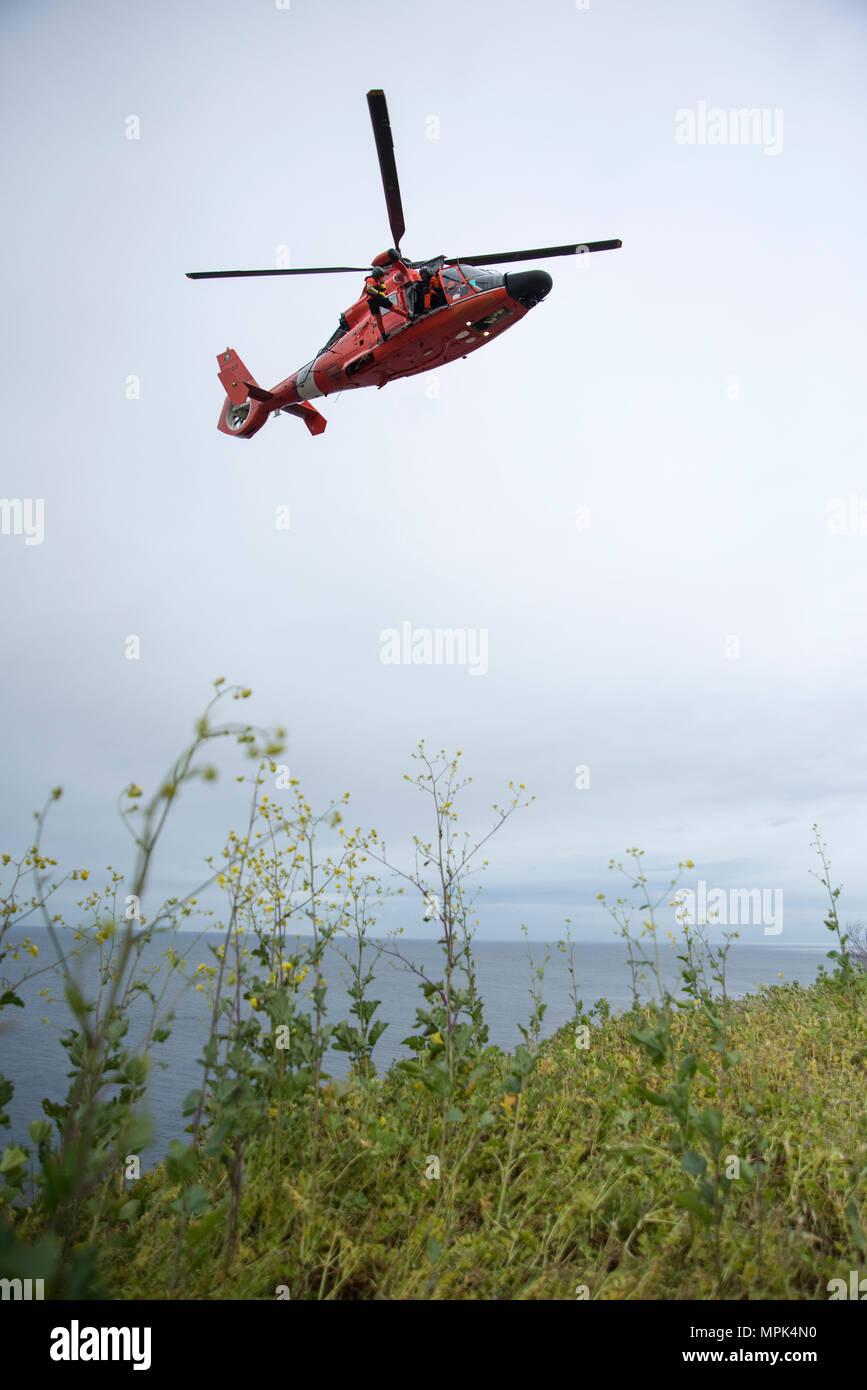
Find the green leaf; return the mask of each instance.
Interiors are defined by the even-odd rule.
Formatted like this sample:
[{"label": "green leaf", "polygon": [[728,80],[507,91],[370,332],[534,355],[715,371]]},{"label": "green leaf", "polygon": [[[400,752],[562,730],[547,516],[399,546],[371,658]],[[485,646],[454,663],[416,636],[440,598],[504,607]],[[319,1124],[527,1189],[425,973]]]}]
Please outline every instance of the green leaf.
[{"label": "green leaf", "polygon": [[109,1023],[105,1029],[105,1037],[111,1048],[115,1048],[126,1034],[128,1030],[129,1024],[127,1019],[122,1017],[115,1019]]},{"label": "green leaf", "polygon": [[628,1035],[631,1041],[635,1042],[646,1051],[655,1065],[660,1065],[665,1058],[667,1040],[663,1032],[651,1031],[640,1032],[633,1030]]},{"label": "green leaf", "polygon": [[26,1165],[28,1155],[26,1151],[19,1147],[15,1146],[9,1146],[4,1150],[0,1164],[0,1173],[5,1173],[12,1172]]},{"label": "green leaf", "polygon": [[666,1106],[669,1098],[665,1095],[650,1089],[640,1084],[637,1089],[640,1096],[650,1103],[659,1106]]},{"label": "green leaf", "polygon": [[4,1107],[12,1097],[14,1093],[14,1084],[0,1073],[0,1125],[7,1127],[11,1127],[11,1121],[9,1115],[5,1112]]},{"label": "green leaf", "polygon": [[125,1202],[118,1212],[118,1219],[122,1221],[131,1221],[137,1215],[141,1205],[140,1201],[136,1199],[131,1199]]},{"label": "green leaf", "polygon": [[446,1123],[457,1123],[464,1119],[464,1113],[457,1107],[452,1107],[447,1113],[445,1117]]},{"label": "green leaf", "polygon": [[707,1160],[702,1156],[692,1151],[688,1150],[684,1154],[682,1158],[682,1166],[686,1172],[694,1176],[704,1176],[707,1168]]},{"label": "green leaf", "polygon": [[359,1030],[351,1026],[344,1019],[336,1027],[334,1037],[334,1046],[336,1050],[350,1052],[358,1050],[361,1046],[363,1041]]},{"label": "green leaf", "polygon": [[442,1253],[440,1244],[435,1235],[431,1235],[428,1240],[427,1245],[427,1254],[429,1261],[433,1264],[438,1262]]},{"label": "green leaf", "polygon": [[198,1107],[201,1095],[200,1089],[195,1089],[189,1092],[183,1103],[182,1114],[187,1115],[195,1114]]},{"label": "green leaf", "polygon": [[154,1133],[154,1125],[150,1116],[140,1112],[133,1115],[123,1132],[123,1141],[127,1154],[137,1154],[150,1143]]},{"label": "green leaf", "polygon": [[141,1057],[133,1056],[127,1060],[124,1073],[125,1077],[131,1084],[136,1086],[141,1084],[145,1081],[148,1071],[147,1063]]},{"label": "green leaf", "polygon": [[53,1133],[52,1126],[45,1120],[33,1120],[29,1126],[29,1133],[32,1140],[38,1144],[47,1142],[52,1137]]},{"label": "green leaf", "polygon": [[166,1160],[166,1173],[170,1183],[187,1183],[195,1176],[198,1166],[198,1155],[192,1148],[188,1148],[177,1140],[172,1140]]},{"label": "green leaf", "polygon": [[203,1215],[208,1209],[208,1198],[207,1193],[203,1187],[196,1185],[187,1190],[177,1199],[170,1204],[171,1209],[182,1215],[199,1216]]},{"label": "green leaf", "polygon": [[703,1203],[710,1209],[716,1204],[716,1191],[713,1183],[703,1179],[698,1183],[698,1194]]},{"label": "green leaf", "polygon": [[202,1216],[207,1212],[209,1203],[208,1200],[208,1195],[204,1187],[197,1185],[190,1188],[185,1195],[187,1209],[193,1216]]},{"label": "green leaf", "polygon": [[389,1025],[385,1022],[380,1020],[373,1023],[369,1031],[369,1042],[371,1047],[375,1045],[381,1035]]},{"label": "green leaf", "polygon": [[695,1192],[690,1189],[685,1189],[675,1195],[674,1201],[678,1206],[696,1216],[706,1227],[710,1225],[711,1219],[710,1214]]},{"label": "green leaf", "polygon": [[699,1065],[699,1059],[693,1054],[687,1054],[681,1061],[677,1071],[677,1081],[692,1080]]},{"label": "green leaf", "polygon": [[357,1009],[357,1015],[362,1023],[368,1023],[379,1005],[381,1001],[377,1000],[363,1000],[359,1002]]},{"label": "green leaf", "polygon": [[723,1121],[721,1111],[715,1107],[708,1107],[696,1116],[694,1122],[696,1127],[706,1138],[717,1141],[721,1138]]},{"label": "green leaf", "polygon": [[0,997],[0,1008],[10,1005],[18,1006],[24,1008],[24,1003],[12,990],[6,990]]}]

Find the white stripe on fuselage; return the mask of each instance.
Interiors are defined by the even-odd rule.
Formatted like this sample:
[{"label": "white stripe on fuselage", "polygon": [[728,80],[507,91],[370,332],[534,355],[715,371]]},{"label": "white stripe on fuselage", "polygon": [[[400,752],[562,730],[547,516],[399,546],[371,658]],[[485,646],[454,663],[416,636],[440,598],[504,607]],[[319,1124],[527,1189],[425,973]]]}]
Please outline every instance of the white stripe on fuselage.
[{"label": "white stripe on fuselage", "polygon": [[306,401],[324,394],[316,384],[314,378],[314,370],[316,358],[299,370],[296,376],[295,387],[299,400]]}]

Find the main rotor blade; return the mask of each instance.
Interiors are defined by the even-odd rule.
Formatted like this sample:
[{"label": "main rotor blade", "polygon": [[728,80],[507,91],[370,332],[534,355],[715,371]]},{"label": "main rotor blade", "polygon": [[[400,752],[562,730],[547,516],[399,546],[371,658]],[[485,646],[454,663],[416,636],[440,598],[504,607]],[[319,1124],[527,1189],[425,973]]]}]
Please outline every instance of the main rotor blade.
[{"label": "main rotor blade", "polygon": [[394,248],[399,250],[401,240],[405,231],[405,225],[395,159],[392,135],[385,95],[381,89],[374,89],[366,94],[380,166],[387,210]]},{"label": "main rotor blade", "polygon": [[462,256],[451,259],[477,266],[481,265],[531,260],[576,254],[581,254],[621,248],[622,240],[607,240],[530,250]]},{"label": "main rotor blade", "polygon": [[291,275],[300,275],[342,273],[362,273],[370,271],[370,267],[345,267],[287,268],[201,272],[187,272],[186,276],[193,279],[226,278]]}]

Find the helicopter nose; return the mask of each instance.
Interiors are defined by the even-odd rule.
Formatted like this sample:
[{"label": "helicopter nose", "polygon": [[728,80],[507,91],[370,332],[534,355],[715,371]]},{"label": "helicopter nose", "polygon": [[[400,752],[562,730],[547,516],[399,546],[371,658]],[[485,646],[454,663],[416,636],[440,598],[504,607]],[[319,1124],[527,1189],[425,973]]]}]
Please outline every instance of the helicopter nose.
[{"label": "helicopter nose", "polygon": [[519,303],[528,308],[535,306],[545,298],[553,286],[553,280],[545,270],[536,269],[517,273],[506,273],[505,278],[505,287],[508,295]]}]

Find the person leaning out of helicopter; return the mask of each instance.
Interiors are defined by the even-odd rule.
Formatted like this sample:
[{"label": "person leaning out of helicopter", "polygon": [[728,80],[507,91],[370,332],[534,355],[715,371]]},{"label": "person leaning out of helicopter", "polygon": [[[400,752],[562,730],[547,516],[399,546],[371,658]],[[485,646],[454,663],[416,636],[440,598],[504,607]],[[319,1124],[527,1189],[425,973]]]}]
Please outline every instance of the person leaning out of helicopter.
[{"label": "person leaning out of helicopter", "polygon": [[409,317],[404,311],[392,303],[385,291],[383,283],[385,277],[385,273],[382,267],[378,266],[373,268],[365,279],[364,290],[368,306],[379,327],[381,337],[384,342],[386,337],[381,318],[382,312],[395,312],[405,319]]}]

